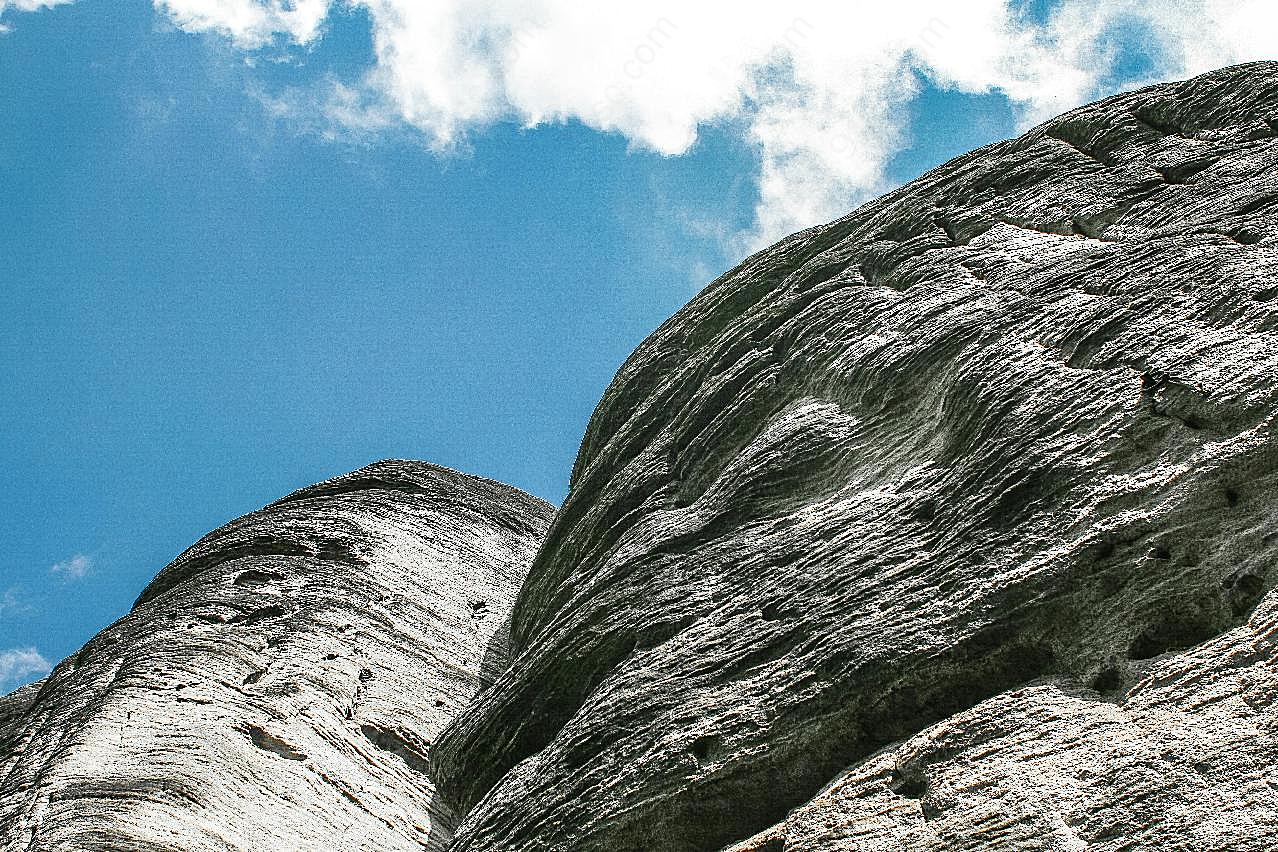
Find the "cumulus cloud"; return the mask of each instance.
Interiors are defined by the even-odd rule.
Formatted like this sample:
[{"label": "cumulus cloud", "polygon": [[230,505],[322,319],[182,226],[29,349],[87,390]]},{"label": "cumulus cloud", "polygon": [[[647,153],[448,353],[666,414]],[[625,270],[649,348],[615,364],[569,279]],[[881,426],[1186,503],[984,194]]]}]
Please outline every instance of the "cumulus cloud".
[{"label": "cumulus cloud", "polygon": [[189,31],[215,31],[231,39],[237,46],[248,49],[260,48],[281,38],[301,44],[309,43],[317,37],[322,23],[329,13],[332,0],[155,0],[155,7],[169,16],[177,26]]},{"label": "cumulus cloud", "polygon": [[76,554],[68,559],[54,564],[50,569],[50,573],[57,575],[67,580],[74,580],[83,578],[92,568],[92,558],[83,554]]},{"label": "cumulus cloud", "polygon": [[[375,61],[360,78],[330,82],[322,91],[274,93],[263,98],[273,110],[331,135],[411,128],[438,152],[464,144],[467,134],[502,120],[534,125],[574,120],[601,131],[623,134],[634,147],[674,157],[690,150],[702,128],[717,123],[739,129],[758,154],[756,223],[739,241],[742,248],[758,246],[791,231],[832,218],[887,188],[887,169],[894,155],[908,145],[908,104],[925,82],[966,93],[1003,92],[1027,125],[1118,87],[1146,81],[1115,79],[1115,32],[1139,38],[1156,63],[1153,78],[1185,76],[1225,64],[1271,55],[1278,31],[1278,5],[1269,0],[1057,0],[1047,21],[1033,19],[1014,0],[901,0],[888,4],[847,3],[842,0],[715,0],[582,3],[578,0],[154,0],[158,8],[186,31],[219,33],[246,50],[283,44],[310,45],[323,36],[324,22],[334,8],[363,9],[371,22]],[[19,6],[42,5],[50,0],[16,0]]]},{"label": "cumulus cloud", "polygon": [[6,692],[13,687],[29,680],[32,675],[43,675],[49,672],[53,666],[34,648],[16,648],[0,651],[0,693]]},{"label": "cumulus cloud", "polygon": [[[75,0],[0,0],[0,16],[4,15],[6,11],[11,10],[22,12],[33,12],[41,9],[70,3]],[[0,35],[11,32],[12,27],[0,21]]]},{"label": "cumulus cloud", "polygon": [[[372,23],[376,63],[361,80],[335,83],[324,97],[289,106],[340,126],[373,132],[399,124],[416,128],[433,148],[447,151],[473,130],[505,119],[529,125],[571,120],[625,136],[634,146],[673,156],[687,152],[707,123],[734,122],[759,152],[757,221],[745,240],[752,246],[832,217],[885,188],[888,163],[907,144],[906,105],[924,81],[969,93],[1003,92],[1030,123],[1100,94],[1114,61],[1111,35],[1117,27],[1136,27],[1154,43],[1147,46],[1160,64],[1158,76],[1178,76],[1268,54],[1278,15],[1269,0],[1119,0],[1107,4],[1062,0],[1046,23],[1032,20],[1007,0],[975,0],[960,7],[946,0],[908,0],[871,6],[824,0],[795,0],[784,4],[730,0],[587,4],[572,0],[346,0],[366,10]],[[183,29],[221,31],[246,48],[281,38],[304,44],[318,38],[330,4],[324,0],[163,0],[159,3]]]},{"label": "cumulus cloud", "polygon": [[1115,0],[1102,4],[1068,0],[1057,9],[1051,22],[1063,48],[1063,59],[1076,67],[1105,68],[1112,60],[1112,40],[1105,37],[1125,28],[1134,34],[1156,66],[1149,80],[1197,75],[1221,66],[1247,61],[1278,58],[1278,5],[1266,0]]}]

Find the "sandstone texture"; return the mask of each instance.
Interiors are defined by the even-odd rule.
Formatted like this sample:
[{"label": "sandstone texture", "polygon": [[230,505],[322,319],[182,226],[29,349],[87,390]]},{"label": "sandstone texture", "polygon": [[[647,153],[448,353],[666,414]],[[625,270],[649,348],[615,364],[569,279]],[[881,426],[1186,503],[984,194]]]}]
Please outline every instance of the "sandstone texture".
[{"label": "sandstone texture", "polygon": [[38,683],[0,699],[0,848],[7,850],[440,850],[449,836],[451,816],[436,797],[428,763],[431,744],[447,721],[506,664],[507,614],[554,507],[509,487],[419,462],[383,462],[302,490],[211,533],[158,574],[131,611]]},{"label": "sandstone texture", "polygon": [[624,365],[593,416],[563,504],[513,609],[512,666],[445,730],[432,755],[442,795],[464,818],[450,849],[489,850],[946,849],[1278,849],[1273,572],[1278,541],[1278,64],[1255,64],[1105,100],[958,159],[838,221],[793,236],[721,277],[651,336]]}]

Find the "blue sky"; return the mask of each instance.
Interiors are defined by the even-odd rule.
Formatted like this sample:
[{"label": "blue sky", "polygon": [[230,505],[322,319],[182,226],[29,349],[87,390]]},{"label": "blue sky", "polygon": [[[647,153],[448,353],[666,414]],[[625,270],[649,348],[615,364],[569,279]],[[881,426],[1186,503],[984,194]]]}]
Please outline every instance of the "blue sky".
[{"label": "blue sky", "polygon": [[[587,64],[521,68],[568,10],[547,2],[530,31],[487,22],[509,40],[501,58],[458,53],[466,38],[427,44],[421,55],[451,57],[457,69],[436,67],[405,48],[459,24],[434,20],[420,33],[385,13],[397,0],[337,5],[315,0],[286,7],[264,1],[0,0],[0,411],[0,690],[34,679],[126,611],[150,577],[204,533],[291,490],[386,457],[420,458],[501,480],[558,503],[589,414],[621,361],[655,327],[749,248],[842,211],[973,147],[1012,135],[1032,121],[1102,93],[1252,57],[1239,28],[1215,32],[1211,51],[1180,36],[1164,4],[1123,2],[1078,45],[1071,3],[985,4],[1005,24],[983,65],[962,56],[971,39],[920,8],[904,23],[885,20],[853,63],[820,38],[822,7],[803,12],[814,26],[742,30],[731,37],[768,53],[718,56],[716,68],[700,69],[698,21],[649,11],[615,56],[604,32],[590,55],[552,57]],[[573,94],[592,62],[641,74],[602,101]],[[448,86],[486,67],[476,98],[456,103]],[[699,92],[691,81],[713,78],[724,86]],[[890,34],[922,33],[912,46]]]}]

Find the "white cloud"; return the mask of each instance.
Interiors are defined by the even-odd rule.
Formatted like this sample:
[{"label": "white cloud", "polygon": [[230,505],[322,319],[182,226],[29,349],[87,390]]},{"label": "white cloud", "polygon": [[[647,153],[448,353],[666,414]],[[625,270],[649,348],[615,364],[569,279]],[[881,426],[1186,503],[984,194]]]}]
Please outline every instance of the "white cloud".
[{"label": "white cloud", "polygon": [[0,596],[0,616],[11,614],[19,614],[31,611],[32,607],[20,594],[20,588],[16,586],[9,586]]},{"label": "white cloud", "polygon": [[0,14],[9,9],[25,12],[32,12],[41,9],[69,3],[74,0],[0,0]]},{"label": "white cloud", "polygon": [[331,0],[155,0],[155,7],[169,16],[177,26],[189,31],[216,31],[228,37],[238,46],[249,49],[258,48],[282,38],[301,44],[309,43],[318,36],[322,22],[328,16]]},{"label": "white cloud", "polygon": [[[1013,0],[899,0],[881,5],[840,0],[650,0],[643,2],[560,0],[155,0],[156,6],[184,30],[220,33],[245,50],[280,44],[310,45],[322,36],[325,19],[334,7],[363,9],[371,19],[375,62],[360,79],[330,82],[323,91],[276,93],[263,98],[274,111],[329,134],[373,135],[399,127],[411,127],[439,152],[464,144],[467,133],[509,119],[529,126],[569,120],[625,136],[633,146],[673,156],[689,151],[702,127],[721,121],[739,129],[759,153],[757,222],[739,246],[759,246],[790,231],[830,219],[887,188],[887,166],[908,141],[907,105],[924,79],[968,93],[1003,92],[1028,124],[1135,81],[1113,79],[1113,32],[1141,33],[1157,63],[1155,78],[1183,77],[1229,63],[1270,56],[1278,36],[1278,5],[1269,0],[1059,0],[1047,25],[1032,21]],[[19,8],[47,4],[50,0],[16,0]]]},{"label": "white cloud", "polygon": [[[10,10],[21,12],[33,12],[41,9],[71,3],[75,0],[0,0],[0,17]],[[12,32],[12,26],[0,21],[0,36]]]},{"label": "white cloud", "polygon": [[[19,12],[34,12],[46,8],[68,4],[75,0],[0,0],[0,16],[11,10]],[[12,26],[0,21],[0,36],[12,32]]]},{"label": "white cloud", "polygon": [[92,569],[92,560],[89,556],[82,554],[76,554],[68,559],[54,564],[50,569],[51,573],[69,580],[81,579]]},{"label": "white cloud", "polygon": [[[1142,22],[1157,38],[1163,76],[1180,76],[1267,53],[1273,43],[1275,14],[1269,0],[1124,0],[1106,4],[1064,0],[1046,27],[1031,22],[1006,0],[973,0],[960,8],[947,0],[907,0],[871,6],[826,0],[794,0],[785,4],[728,0],[582,3],[577,0],[349,0],[367,10],[373,25],[376,64],[358,84],[335,84],[323,101],[289,102],[292,112],[321,113],[327,121],[370,133],[400,123],[417,128],[436,150],[458,145],[468,131],[510,118],[530,126],[574,119],[597,129],[624,134],[633,145],[672,156],[685,153],[708,122],[739,121],[760,155],[758,222],[745,241],[754,247],[795,229],[830,219],[885,188],[887,165],[906,142],[905,106],[917,91],[920,76],[963,92],[1004,92],[1031,122],[1095,96],[1112,63],[1103,36],[1117,26]],[[317,38],[328,4],[322,0],[286,5],[274,0],[161,0],[180,27],[223,31],[243,46],[254,46],[281,37],[303,43]]]},{"label": "white cloud", "polygon": [[0,651],[0,693],[7,691],[13,686],[29,680],[31,675],[43,675],[49,672],[53,666],[34,648],[16,648]]}]

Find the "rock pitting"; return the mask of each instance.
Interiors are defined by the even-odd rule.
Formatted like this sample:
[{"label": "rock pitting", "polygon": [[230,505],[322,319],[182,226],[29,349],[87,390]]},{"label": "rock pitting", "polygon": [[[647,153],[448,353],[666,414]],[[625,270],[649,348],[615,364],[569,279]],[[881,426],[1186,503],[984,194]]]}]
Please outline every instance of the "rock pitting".
[{"label": "rock pitting", "polygon": [[305,490],[212,534],[156,577],[133,611],[39,684],[0,700],[0,831],[7,848],[275,848],[780,852],[784,850],[1117,849],[1266,850],[1278,846],[1278,572],[1278,63],[1255,63],[1107,99],[960,158],[835,222],[794,235],[721,277],[653,334],[622,367],[592,418],[560,512],[505,487],[418,463],[386,463]]}]

